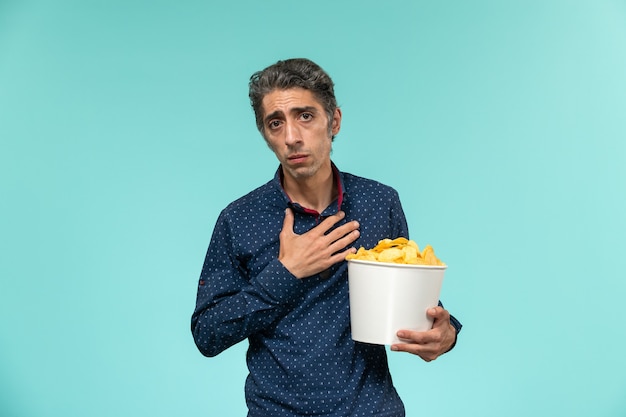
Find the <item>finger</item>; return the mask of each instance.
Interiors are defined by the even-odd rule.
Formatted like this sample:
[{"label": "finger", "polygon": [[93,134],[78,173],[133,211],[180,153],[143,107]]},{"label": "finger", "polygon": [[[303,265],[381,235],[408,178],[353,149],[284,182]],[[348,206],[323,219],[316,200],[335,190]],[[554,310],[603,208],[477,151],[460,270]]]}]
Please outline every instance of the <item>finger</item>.
[{"label": "finger", "polygon": [[421,357],[424,361],[429,362],[436,359],[438,355],[433,351],[429,349],[422,347],[418,345],[408,344],[395,344],[391,346],[391,350],[393,351],[410,353]]},{"label": "finger", "polygon": [[288,207],[285,211],[285,216],[284,218],[282,231],[286,231],[293,232],[294,218],[293,211],[289,208]]},{"label": "finger", "polygon": [[392,351],[407,352],[415,354],[418,354],[419,350],[416,346],[411,344],[405,343],[398,343],[390,346],[390,347]]},{"label": "finger", "polygon": [[[345,237],[349,237],[351,232],[357,231],[360,225],[357,221],[352,221],[340,226],[330,232],[326,236],[330,242],[334,242],[340,239]],[[351,240],[355,240],[359,235],[357,233],[356,237],[352,236],[354,238]]]},{"label": "finger", "polygon": [[340,221],[345,217],[345,213],[342,211],[340,211],[335,214],[330,216],[325,219],[317,226],[311,230],[316,230],[322,235],[326,234],[334,225]]},{"label": "finger", "polygon": [[448,324],[450,320],[450,316],[448,311],[441,307],[436,307],[428,310],[427,314],[434,319],[433,324],[433,328],[442,326]]},{"label": "finger", "polygon": [[358,239],[360,235],[360,230],[352,230],[352,231],[336,240],[329,245],[330,253],[333,253],[344,250],[348,246]]},{"label": "finger", "polygon": [[344,261],[346,256],[351,253],[356,253],[356,248],[349,248],[345,250],[334,254],[330,257],[330,259],[331,265]]},{"label": "finger", "polygon": [[406,352],[411,353],[417,355],[421,357],[428,356],[430,350],[428,346],[421,345],[412,343],[397,343],[392,345],[391,346],[391,350],[394,351]]},{"label": "finger", "polygon": [[436,340],[435,336],[431,330],[427,331],[417,331],[405,330],[401,330],[397,332],[397,337],[408,342],[412,344],[425,345],[432,342]]},{"label": "finger", "polygon": [[446,310],[439,306],[438,306],[427,309],[427,313],[428,315],[433,318],[436,318],[445,314]]}]

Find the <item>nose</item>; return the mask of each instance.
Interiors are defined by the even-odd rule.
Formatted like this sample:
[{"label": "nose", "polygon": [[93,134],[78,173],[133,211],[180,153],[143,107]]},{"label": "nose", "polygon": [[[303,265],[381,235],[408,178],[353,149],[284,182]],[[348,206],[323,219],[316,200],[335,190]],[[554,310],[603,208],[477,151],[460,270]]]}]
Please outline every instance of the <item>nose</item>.
[{"label": "nose", "polygon": [[301,136],[300,131],[296,123],[291,122],[287,122],[285,128],[285,143],[289,146],[296,144],[302,140]]}]

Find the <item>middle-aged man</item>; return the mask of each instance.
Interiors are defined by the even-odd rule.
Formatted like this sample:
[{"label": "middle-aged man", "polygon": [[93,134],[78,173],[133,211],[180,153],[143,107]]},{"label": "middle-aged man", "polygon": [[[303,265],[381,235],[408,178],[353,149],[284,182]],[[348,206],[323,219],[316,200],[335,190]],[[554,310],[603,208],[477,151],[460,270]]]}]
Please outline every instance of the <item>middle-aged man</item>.
[{"label": "middle-aged man", "polygon": [[[192,331],[196,345],[205,356],[213,356],[247,338],[249,342],[247,361],[249,372],[244,388],[250,417],[271,416],[405,416],[404,406],[393,385],[388,366],[385,347],[352,341],[350,331],[346,254],[355,252],[355,246],[373,247],[382,238],[408,237],[408,227],[398,194],[393,188],[374,181],[339,171],[330,158],[332,143],[341,128],[342,113],[336,102],[333,81],[317,64],[305,59],[289,59],[270,66],[250,77],[249,94],[259,130],[280,164],[273,179],[230,204],[221,212],[214,229],[199,281],[196,306],[192,319]],[[424,332],[400,330],[397,336],[405,342],[392,345],[391,350],[410,352],[427,361],[433,360],[454,347],[461,324],[440,305],[427,311],[434,320],[432,330]]]}]

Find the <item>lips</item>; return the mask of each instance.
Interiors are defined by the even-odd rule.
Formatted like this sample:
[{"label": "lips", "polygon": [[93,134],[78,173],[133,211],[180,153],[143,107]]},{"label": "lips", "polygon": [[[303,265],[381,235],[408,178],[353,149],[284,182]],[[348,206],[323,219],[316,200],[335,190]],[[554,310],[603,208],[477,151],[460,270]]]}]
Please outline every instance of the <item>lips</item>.
[{"label": "lips", "polygon": [[296,154],[292,155],[287,158],[289,162],[294,163],[300,163],[305,161],[307,157],[307,155],[305,154]]}]

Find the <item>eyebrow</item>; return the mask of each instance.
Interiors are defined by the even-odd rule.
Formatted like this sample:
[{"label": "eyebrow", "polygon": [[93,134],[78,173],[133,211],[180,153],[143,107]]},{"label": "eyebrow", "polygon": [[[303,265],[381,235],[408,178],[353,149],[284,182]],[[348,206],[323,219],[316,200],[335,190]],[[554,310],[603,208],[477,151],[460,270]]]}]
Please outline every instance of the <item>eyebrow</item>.
[{"label": "eyebrow", "polygon": [[[305,106],[301,107],[296,107],[289,109],[289,113],[295,114],[299,114],[304,112],[317,113],[317,108],[313,106]],[[264,124],[275,118],[285,117],[283,111],[279,110],[271,113],[264,117]]]}]

